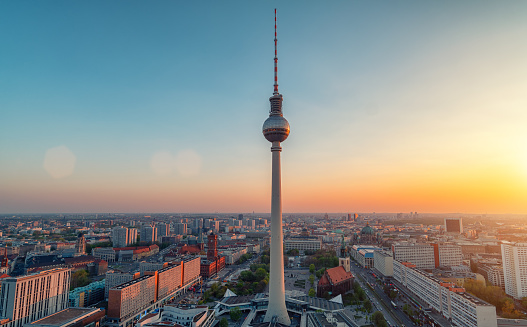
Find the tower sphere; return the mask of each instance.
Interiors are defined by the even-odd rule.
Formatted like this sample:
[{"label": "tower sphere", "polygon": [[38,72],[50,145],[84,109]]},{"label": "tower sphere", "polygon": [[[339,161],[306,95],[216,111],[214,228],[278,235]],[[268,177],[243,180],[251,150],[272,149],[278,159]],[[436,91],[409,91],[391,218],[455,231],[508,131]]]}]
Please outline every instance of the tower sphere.
[{"label": "tower sphere", "polygon": [[276,142],[274,141],[282,142],[286,140],[290,132],[290,127],[288,121],[283,117],[279,115],[272,115],[268,118],[267,118],[263,125],[263,133],[265,138],[270,142]]}]

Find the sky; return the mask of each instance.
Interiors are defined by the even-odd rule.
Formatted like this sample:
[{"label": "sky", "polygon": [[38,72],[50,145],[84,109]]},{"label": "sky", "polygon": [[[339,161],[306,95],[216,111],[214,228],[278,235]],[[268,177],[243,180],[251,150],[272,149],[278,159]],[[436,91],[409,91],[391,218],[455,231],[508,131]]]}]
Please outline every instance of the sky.
[{"label": "sky", "polygon": [[270,212],[271,164],[270,145],[260,131],[269,111],[268,99],[273,92],[274,8],[278,11],[278,84],[284,98],[283,111],[291,126],[291,136],[282,144],[283,212],[350,212],[527,213],[527,1],[123,1],[0,1],[0,213],[141,212]]}]

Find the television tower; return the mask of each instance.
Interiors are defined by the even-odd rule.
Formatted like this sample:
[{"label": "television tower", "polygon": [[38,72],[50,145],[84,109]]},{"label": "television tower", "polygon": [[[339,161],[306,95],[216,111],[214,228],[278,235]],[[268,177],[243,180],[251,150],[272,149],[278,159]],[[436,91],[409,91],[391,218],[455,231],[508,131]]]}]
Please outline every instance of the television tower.
[{"label": "television tower", "polygon": [[274,321],[286,325],[290,325],[290,319],[286,308],[285,301],[284,269],[283,248],[282,213],[281,188],[281,171],[280,162],[281,142],[285,141],[290,133],[290,129],[288,121],[283,117],[282,110],[282,106],[283,96],[278,92],[277,73],[277,40],[276,17],[276,8],[275,11],[275,36],[274,40],[275,46],[274,69],[274,90],[273,94],[269,99],[271,106],[269,117],[263,124],[263,133],[266,139],[272,143],[271,149],[272,155],[272,188],[271,211],[271,234],[270,259],[269,302],[267,311],[263,322],[269,322]]}]

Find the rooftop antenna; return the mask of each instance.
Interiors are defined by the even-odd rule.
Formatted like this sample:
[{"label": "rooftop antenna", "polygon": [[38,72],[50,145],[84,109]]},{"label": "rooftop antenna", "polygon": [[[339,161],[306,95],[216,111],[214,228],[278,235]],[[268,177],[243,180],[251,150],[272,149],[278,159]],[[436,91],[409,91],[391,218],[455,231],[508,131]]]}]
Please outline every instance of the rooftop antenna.
[{"label": "rooftop antenna", "polygon": [[277,73],[277,64],[278,60],[277,55],[277,18],[276,13],[277,11],[275,7],[275,26],[274,24],[275,32],[275,36],[274,40],[275,46],[274,68],[274,90],[273,94],[275,95],[279,94],[278,92]]}]

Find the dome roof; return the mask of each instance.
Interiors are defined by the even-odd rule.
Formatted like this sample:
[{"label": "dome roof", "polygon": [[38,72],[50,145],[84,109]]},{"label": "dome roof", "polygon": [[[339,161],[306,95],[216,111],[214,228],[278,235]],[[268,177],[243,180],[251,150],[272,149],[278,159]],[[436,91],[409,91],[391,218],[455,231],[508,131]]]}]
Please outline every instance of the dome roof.
[{"label": "dome roof", "polygon": [[365,234],[372,235],[374,234],[374,229],[367,224],[361,231],[361,234]]}]

